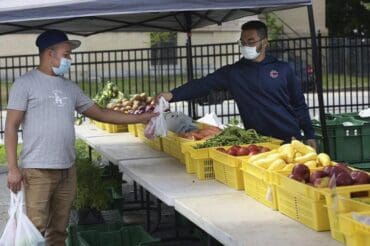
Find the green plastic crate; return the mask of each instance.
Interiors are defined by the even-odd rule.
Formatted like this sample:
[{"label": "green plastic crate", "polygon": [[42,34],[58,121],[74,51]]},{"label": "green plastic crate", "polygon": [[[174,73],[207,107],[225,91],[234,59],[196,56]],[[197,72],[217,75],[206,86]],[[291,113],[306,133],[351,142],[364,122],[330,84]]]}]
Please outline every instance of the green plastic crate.
[{"label": "green plastic crate", "polygon": [[[366,121],[362,120],[358,120],[351,116],[337,116],[326,120],[329,143],[330,152],[329,154],[333,160],[353,163],[358,162],[363,162],[370,161],[370,153],[369,149],[370,143],[370,123]],[[319,149],[323,152],[322,137],[322,130],[319,122],[315,121],[314,120],[313,124],[315,131]],[[354,124],[351,126],[344,126],[343,123],[345,122],[350,122]]]},{"label": "green plastic crate", "polygon": [[84,228],[85,230],[81,230],[77,232],[76,239],[73,244],[69,244],[69,246],[75,246],[73,245],[84,246],[143,246],[156,245],[160,241],[154,238],[145,231],[142,226],[125,226],[121,224],[115,224],[108,225],[108,224],[89,226]]},{"label": "green plastic crate", "polygon": [[125,225],[121,222],[117,222],[119,223],[102,224],[84,225],[82,225],[70,224],[67,229],[68,233],[68,236],[66,241],[66,245],[69,246],[80,246],[79,241],[78,234],[79,232],[88,231],[97,231],[104,232],[118,230],[124,226]]},{"label": "green plastic crate", "polygon": [[358,169],[363,170],[367,172],[370,172],[370,162],[366,162],[368,163],[354,163],[349,165],[352,167]]}]

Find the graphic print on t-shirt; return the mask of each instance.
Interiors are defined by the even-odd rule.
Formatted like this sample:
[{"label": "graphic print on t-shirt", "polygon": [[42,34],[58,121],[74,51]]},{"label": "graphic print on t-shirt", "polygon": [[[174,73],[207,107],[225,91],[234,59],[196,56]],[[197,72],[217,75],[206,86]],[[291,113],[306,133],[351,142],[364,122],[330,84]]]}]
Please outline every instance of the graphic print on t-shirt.
[{"label": "graphic print on t-shirt", "polygon": [[56,106],[61,107],[65,107],[63,106],[67,103],[64,101],[68,100],[68,97],[65,97],[62,91],[57,90],[53,90],[53,92],[52,90],[53,96],[49,96],[49,98],[51,98],[55,101],[53,102]]}]

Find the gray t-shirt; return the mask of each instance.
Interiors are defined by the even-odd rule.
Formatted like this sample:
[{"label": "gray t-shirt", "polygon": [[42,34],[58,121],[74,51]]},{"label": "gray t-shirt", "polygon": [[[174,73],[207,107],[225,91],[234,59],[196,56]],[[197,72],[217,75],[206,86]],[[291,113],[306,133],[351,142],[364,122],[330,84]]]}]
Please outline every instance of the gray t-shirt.
[{"label": "gray t-shirt", "polygon": [[75,151],[74,147],[75,139],[74,115],[76,109],[80,114],[94,105],[93,101],[83,93],[81,89],[73,82],[62,77],[54,76],[50,76],[36,69],[28,72],[15,81],[11,89],[7,108],[16,110],[25,111],[24,119],[22,123],[23,133],[23,145],[19,162],[19,165],[24,168],[39,168],[62,169],[71,167],[75,160]]}]

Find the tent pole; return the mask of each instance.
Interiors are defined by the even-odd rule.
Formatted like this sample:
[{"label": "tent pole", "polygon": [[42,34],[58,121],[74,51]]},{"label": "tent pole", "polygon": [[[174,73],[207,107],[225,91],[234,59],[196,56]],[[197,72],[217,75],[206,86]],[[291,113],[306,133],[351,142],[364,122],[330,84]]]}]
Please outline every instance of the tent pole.
[{"label": "tent pole", "polygon": [[[187,49],[186,55],[187,67],[187,80],[189,81],[193,79],[193,70],[192,51],[192,47],[191,32],[188,32],[187,35],[186,49]],[[195,105],[193,101],[193,100],[189,101],[188,102],[188,115],[195,119]]]},{"label": "tent pole", "polygon": [[318,47],[316,38],[316,34],[314,18],[312,5],[308,5],[307,7],[311,38],[312,48],[312,53],[314,68],[316,88],[317,88],[319,107],[319,113],[322,132],[324,151],[325,153],[329,153],[329,149],[327,129],[326,125],[325,114],[324,102],[323,98],[322,77],[322,70],[321,57],[319,57]]},{"label": "tent pole", "polygon": [[[193,73],[193,69],[192,50],[192,41],[191,34],[192,36],[191,30],[192,22],[191,18],[191,14],[188,12],[185,13],[186,24],[187,38],[186,47],[186,51],[187,71],[187,79],[188,81],[193,80],[194,76]],[[192,117],[194,119],[196,119],[197,115],[196,114],[195,104],[193,100],[189,101],[188,102],[188,115]]]}]

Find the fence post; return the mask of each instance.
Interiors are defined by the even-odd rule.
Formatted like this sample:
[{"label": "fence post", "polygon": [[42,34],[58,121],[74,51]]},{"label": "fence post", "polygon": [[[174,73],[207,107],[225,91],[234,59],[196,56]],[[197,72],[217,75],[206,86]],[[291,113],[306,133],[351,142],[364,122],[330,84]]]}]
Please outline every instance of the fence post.
[{"label": "fence post", "polygon": [[309,21],[312,47],[312,55],[314,67],[315,76],[315,80],[317,88],[318,99],[319,103],[320,121],[322,131],[324,148],[324,152],[329,153],[329,146],[327,130],[326,125],[325,112],[323,96],[322,79],[321,56],[320,58],[318,48],[317,41],[319,40],[320,43],[321,38],[319,39],[317,40],[315,28],[315,25],[312,5],[308,5],[307,8]]}]

